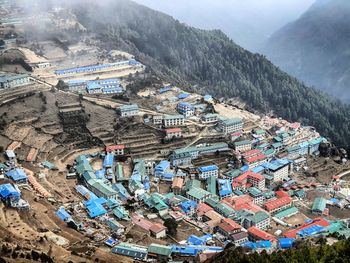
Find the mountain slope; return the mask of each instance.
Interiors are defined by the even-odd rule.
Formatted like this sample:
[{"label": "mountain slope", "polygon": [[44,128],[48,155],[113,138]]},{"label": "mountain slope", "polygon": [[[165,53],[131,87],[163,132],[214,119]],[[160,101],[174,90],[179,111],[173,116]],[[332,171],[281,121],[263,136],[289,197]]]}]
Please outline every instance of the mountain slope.
[{"label": "mountain slope", "polygon": [[350,101],[350,1],[346,0],[318,0],[313,6],[296,21],[282,28],[271,37],[267,43],[263,51],[273,62],[292,75],[302,80],[308,85],[312,85],[349,103]]},{"label": "mountain slope", "polygon": [[151,67],[153,71],[171,81],[187,85],[193,89],[199,91],[199,85],[204,90],[218,97],[238,97],[247,102],[248,106],[262,112],[272,109],[277,115],[293,121],[301,121],[305,124],[315,126],[320,132],[334,140],[339,146],[348,147],[350,143],[350,112],[349,108],[313,89],[306,87],[295,79],[290,77],[266,60],[264,56],[253,54],[239,47],[220,31],[205,31],[186,26],[168,16],[126,0],[113,0],[108,5],[96,4],[73,6],[73,10],[77,16],[79,22],[91,32],[95,32],[102,46],[107,49],[118,48],[134,53],[142,62]]},{"label": "mountain slope", "polygon": [[187,24],[196,27],[204,29],[220,29],[238,44],[243,47],[251,51],[257,51],[266,41],[269,36],[283,25],[294,20],[298,17],[312,4],[314,0],[253,0],[214,0],[175,0],[134,0],[137,2],[159,11],[166,13]]}]

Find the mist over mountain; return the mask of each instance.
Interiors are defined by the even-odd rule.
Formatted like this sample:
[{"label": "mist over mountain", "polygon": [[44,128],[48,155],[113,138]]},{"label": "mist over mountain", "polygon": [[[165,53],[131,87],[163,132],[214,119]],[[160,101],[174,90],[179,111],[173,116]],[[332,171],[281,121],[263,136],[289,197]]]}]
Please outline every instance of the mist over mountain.
[{"label": "mist over mountain", "polygon": [[237,45],[232,40],[219,30],[207,31],[188,26],[167,15],[142,6],[128,0],[116,0],[92,1],[69,1],[71,11],[76,17],[78,22],[85,27],[90,39],[98,46],[106,50],[118,49],[132,53],[153,72],[162,79],[178,85],[190,91],[201,92],[208,92],[215,97],[236,98],[246,103],[246,108],[261,113],[274,112],[276,115],[291,121],[299,121],[306,125],[315,126],[319,132],[330,138],[339,146],[350,148],[350,108],[312,88],[308,88],[276,67],[263,56],[258,54],[253,54]]},{"label": "mist over mountain", "polygon": [[269,37],[273,33],[281,27],[290,22],[298,18],[315,0],[243,0],[214,0],[155,0],[134,0],[134,1],[168,14],[189,25],[204,29],[220,29],[241,46],[251,51],[257,51]]},{"label": "mist over mountain", "polygon": [[271,37],[262,51],[270,59],[284,70],[303,81],[308,85],[312,85],[349,103],[350,101],[350,1],[346,0],[318,0],[314,5],[297,20],[285,26],[278,31]]}]

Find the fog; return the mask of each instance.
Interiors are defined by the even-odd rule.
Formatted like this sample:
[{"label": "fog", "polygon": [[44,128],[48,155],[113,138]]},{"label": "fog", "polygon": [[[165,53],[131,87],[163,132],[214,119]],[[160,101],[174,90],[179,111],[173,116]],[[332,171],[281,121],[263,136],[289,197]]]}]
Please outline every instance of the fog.
[{"label": "fog", "polygon": [[180,21],[199,28],[208,29],[220,29],[232,38],[238,44],[250,50],[255,51],[260,48],[270,35],[286,24],[296,19],[305,11],[310,7],[315,0],[133,0],[136,2],[173,16]]}]

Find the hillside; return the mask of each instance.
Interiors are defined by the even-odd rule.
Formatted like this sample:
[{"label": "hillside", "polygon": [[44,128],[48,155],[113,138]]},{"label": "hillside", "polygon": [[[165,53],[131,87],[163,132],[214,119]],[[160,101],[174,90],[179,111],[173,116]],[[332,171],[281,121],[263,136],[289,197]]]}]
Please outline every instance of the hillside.
[{"label": "hillside", "polygon": [[100,41],[99,45],[107,49],[120,49],[136,54],[137,58],[147,65],[155,72],[170,81],[188,85],[188,87],[198,91],[208,92],[217,97],[239,97],[246,102],[249,107],[262,112],[273,110],[275,114],[292,121],[301,121],[305,124],[314,126],[324,135],[329,137],[339,146],[348,148],[350,144],[350,109],[337,101],[324,95],[314,89],[308,88],[300,82],[278,69],[263,56],[251,53],[238,46],[220,31],[206,31],[197,29],[184,25],[168,16],[126,0],[115,0],[107,5],[99,4],[93,4],[85,5],[75,4],[72,9],[81,24],[90,32],[96,33],[96,38]]},{"label": "hillside", "polygon": [[[232,247],[227,249],[223,252],[208,261],[209,263],[213,262],[232,263],[230,262],[241,263],[251,262],[268,263],[299,263],[306,262],[310,263],[327,262],[349,262],[349,256],[348,252],[350,248],[350,239],[345,241],[341,241],[332,245],[324,245],[313,247],[300,243],[298,249],[294,249],[276,252],[269,254],[262,252],[260,255],[256,253],[250,254],[246,254],[242,253],[240,248],[236,249]],[[322,239],[318,240],[321,244]]]},{"label": "hillside", "polygon": [[350,37],[350,1],[346,0],[318,0],[313,6],[296,21],[282,28],[271,37],[267,43],[263,51],[274,63],[278,65],[287,72],[303,81],[308,85],[312,85],[349,103],[350,101],[350,76],[349,72],[350,68],[350,49],[349,45]]}]

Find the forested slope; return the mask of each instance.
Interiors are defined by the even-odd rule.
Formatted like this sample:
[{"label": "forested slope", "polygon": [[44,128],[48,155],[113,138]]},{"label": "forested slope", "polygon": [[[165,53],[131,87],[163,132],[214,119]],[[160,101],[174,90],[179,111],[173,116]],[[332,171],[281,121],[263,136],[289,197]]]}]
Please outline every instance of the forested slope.
[{"label": "forested slope", "polygon": [[251,108],[263,112],[273,110],[275,114],[292,121],[301,121],[305,124],[314,126],[324,135],[329,137],[339,146],[350,148],[350,108],[314,89],[306,87],[302,83],[283,72],[267,60],[264,56],[251,53],[241,48],[232,41],[220,31],[204,31],[187,26],[168,16],[126,0],[110,1],[108,5],[100,4],[79,5],[72,8],[78,19],[90,32],[95,33],[103,46],[108,49],[119,48],[136,54],[137,58],[168,80],[188,85],[188,88],[198,89],[202,87],[208,92],[217,97],[238,97],[245,101]]}]

